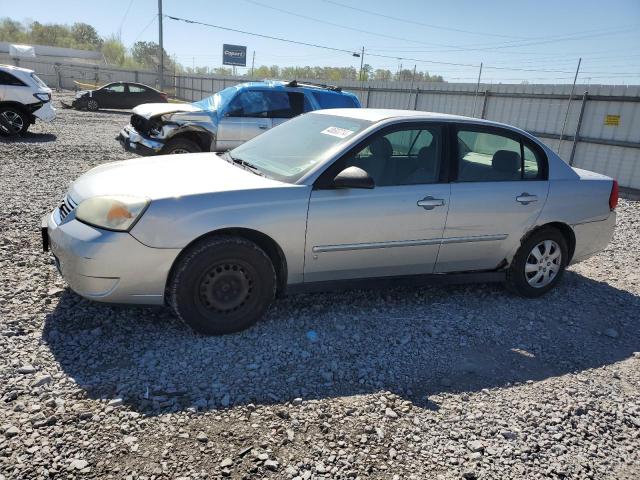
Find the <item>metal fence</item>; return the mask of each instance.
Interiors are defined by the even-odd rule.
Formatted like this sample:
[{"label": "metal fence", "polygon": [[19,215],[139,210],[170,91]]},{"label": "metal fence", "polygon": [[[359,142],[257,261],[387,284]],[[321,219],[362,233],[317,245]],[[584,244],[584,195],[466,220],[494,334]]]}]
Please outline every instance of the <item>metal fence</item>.
[{"label": "metal fence", "polygon": [[[617,178],[621,186],[640,190],[640,86],[576,85],[574,96],[570,99],[571,85],[532,85],[441,83],[380,82],[342,81],[333,83],[357,94],[364,107],[412,109],[479,117],[515,125],[536,135],[570,164]],[[154,86],[159,84],[157,72],[131,70],[74,63],[30,59],[20,61],[20,65],[35,70],[49,85],[64,89],[74,88],[74,80],[101,84],[111,81],[135,81]],[[226,77],[165,75],[165,90],[184,100],[198,100],[224,88],[247,81],[247,77]],[[13,63],[12,59],[4,59],[0,54],[0,63]]]}]

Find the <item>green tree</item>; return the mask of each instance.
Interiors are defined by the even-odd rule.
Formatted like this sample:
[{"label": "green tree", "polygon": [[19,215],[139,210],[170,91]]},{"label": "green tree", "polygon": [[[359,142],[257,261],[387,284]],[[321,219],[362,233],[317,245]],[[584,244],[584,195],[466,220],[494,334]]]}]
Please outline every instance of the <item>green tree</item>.
[{"label": "green tree", "polygon": [[70,30],[71,36],[75,42],[76,47],[86,47],[98,49],[102,46],[103,42],[94,27],[85,23],[78,22],[73,24]]},{"label": "green tree", "polygon": [[[143,67],[148,69],[157,70],[160,62],[159,55],[159,46],[157,42],[138,41],[132,46],[131,51],[132,58]],[[175,64],[164,49],[163,48],[164,56],[164,65],[165,71],[173,72]]]},{"label": "green tree", "polygon": [[104,40],[102,46],[101,51],[107,63],[122,66],[125,62],[125,58],[127,55],[126,47],[124,45],[115,35],[113,35]]},{"label": "green tree", "polygon": [[0,21],[0,41],[10,42],[15,43],[27,43],[27,35],[25,27],[19,22],[8,18],[2,18]]}]

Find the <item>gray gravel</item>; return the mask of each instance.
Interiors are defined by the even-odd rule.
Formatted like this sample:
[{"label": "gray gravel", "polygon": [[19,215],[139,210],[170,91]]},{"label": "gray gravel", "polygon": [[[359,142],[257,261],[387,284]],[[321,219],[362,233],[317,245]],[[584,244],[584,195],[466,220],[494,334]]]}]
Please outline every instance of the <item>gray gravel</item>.
[{"label": "gray gravel", "polygon": [[267,478],[502,479],[506,478],[637,479],[640,471],[640,202],[621,201],[615,239],[604,253],[570,269],[561,286],[540,300],[525,300],[506,293],[499,285],[483,285],[294,296],[277,301],[264,320],[246,332],[212,339],[193,334],[162,309],[114,307],[90,303],[66,289],[47,255],[40,253],[39,217],[58,204],[70,181],[95,164],[128,158],[113,139],[128,119],[126,112],[77,112],[63,109],[54,124],[37,124],[23,141],[0,143],[0,193],[2,197],[0,251],[0,480],[40,478],[113,478],[142,479]]}]

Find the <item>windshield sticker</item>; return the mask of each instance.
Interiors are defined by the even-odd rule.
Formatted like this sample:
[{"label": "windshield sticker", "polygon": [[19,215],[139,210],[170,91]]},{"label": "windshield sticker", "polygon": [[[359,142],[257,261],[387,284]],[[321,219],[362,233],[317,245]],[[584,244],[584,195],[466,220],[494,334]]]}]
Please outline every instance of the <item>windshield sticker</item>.
[{"label": "windshield sticker", "polygon": [[354,133],[354,131],[346,129],[333,126],[331,126],[320,132],[320,133],[324,134],[329,135],[343,139]]}]

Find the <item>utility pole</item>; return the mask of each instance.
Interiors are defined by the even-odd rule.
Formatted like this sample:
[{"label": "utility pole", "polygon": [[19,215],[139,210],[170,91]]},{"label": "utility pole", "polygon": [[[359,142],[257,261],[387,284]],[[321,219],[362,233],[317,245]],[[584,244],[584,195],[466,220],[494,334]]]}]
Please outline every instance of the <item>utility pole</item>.
[{"label": "utility pole", "polygon": [[159,89],[162,91],[164,87],[164,74],[163,37],[163,21],[162,4],[162,0],[158,0],[158,12],[159,34],[159,67],[160,71],[159,78]]},{"label": "utility pole", "polygon": [[361,62],[360,67],[359,78],[361,82],[364,80],[363,71],[364,53],[364,47],[362,47],[361,53],[360,58],[361,56]]},{"label": "utility pole", "polygon": [[482,70],[483,66],[483,64],[481,61],[479,72],[476,88],[474,97],[473,110],[472,116],[475,117],[476,107],[477,96],[478,94],[481,77]]},{"label": "utility pole", "polygon": [[415,81],[416,69],[417,65],[415,63],[414,65],[413,74],[412,76],[411,83],[409,91],[409,96],[408,101],[407,108],[408,110],[411,103],[411,93],[413,89],[414,81]]},{"label": "utility pole", "polygon": [[564,135],[565,130],[574,91],[581,63],[581,57],[579,59],[574,79],[570,93],[568,102],[565,116],[559,140],[557,149],[557,153],[559,154]]},{"label": "utility pole", "polygon": [[254,75],[255,53],[255,49],[253,52],[252,59],[251,69],[251,73],[250,75],[252,79]]}]

